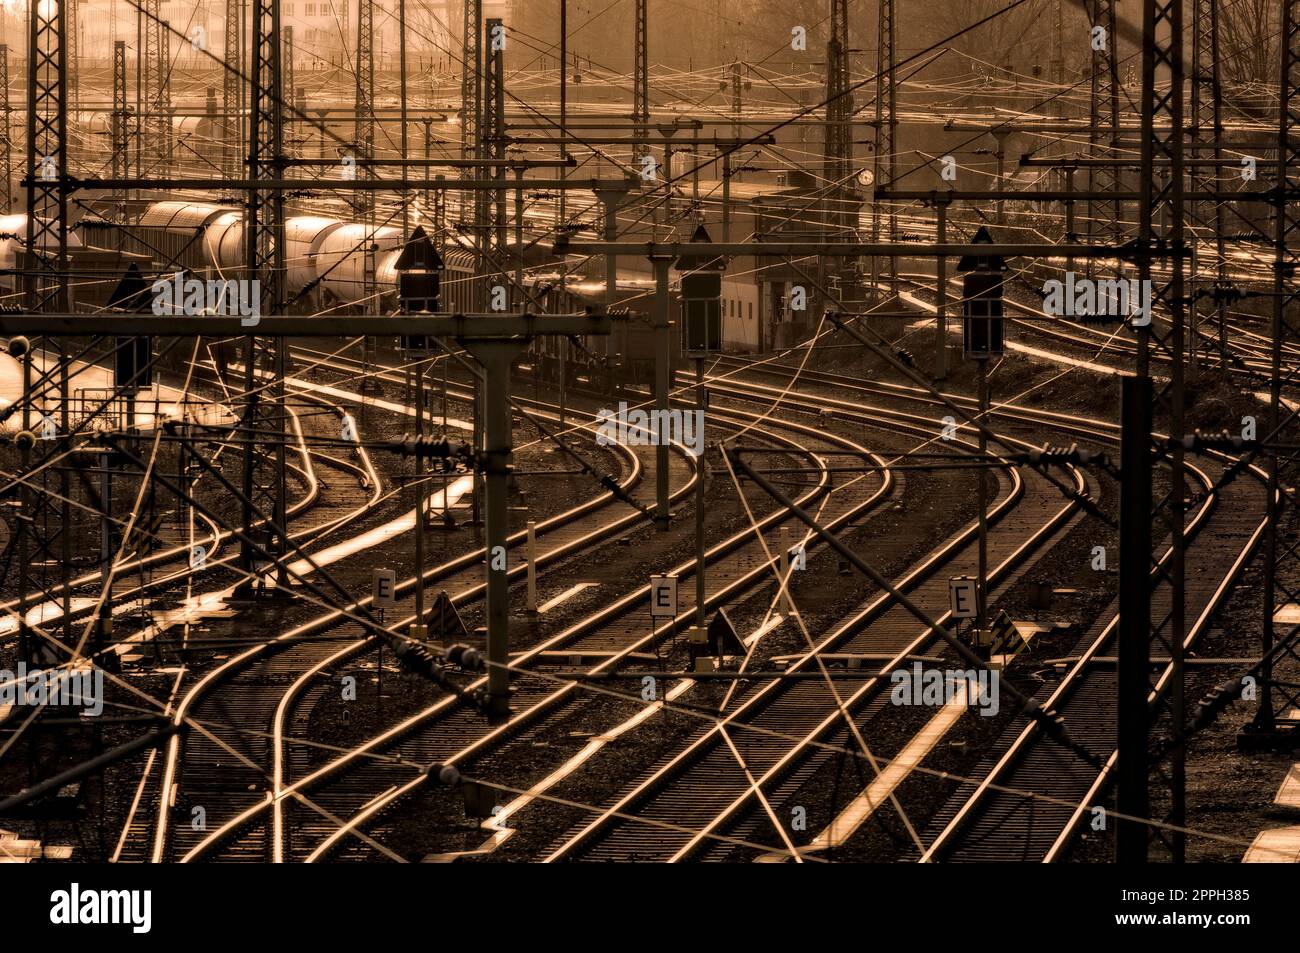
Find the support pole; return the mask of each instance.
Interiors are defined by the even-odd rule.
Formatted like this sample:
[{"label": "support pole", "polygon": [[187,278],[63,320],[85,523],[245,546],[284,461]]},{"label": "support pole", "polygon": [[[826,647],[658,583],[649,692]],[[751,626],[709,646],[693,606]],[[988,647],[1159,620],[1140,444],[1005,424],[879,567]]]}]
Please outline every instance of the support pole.
[{"label": "support pole", "polygon": [[[648,38],[648,0],[635,0],[633,100],[633,117],[635,124],[635,134],[634,161],[639,162],[643,156],[649,154]],[[665,178],[669,174],[665,169]]]},{"label": "support pole", "polygon": [[[111,579],[115,552],[113,518],[114,505],[113,500],[114,468],[115,456],[111,448],[104,448],[99,455],[101,470],[101,486],[100,491],[102,510],[100,525],[101,535],[100,561],[102,578],[106,580]],[[106,644],[111,635],[113,615],[112,599],[104,599],[100,605],[95,634],[89,651],[92,655],[97,654]]]},{"label": "support pole", "polygon": [[509,718],[509,591],[507,557],[508,523],[508,480],[512,447],[512,419],[509,401],[511,364],[524,345],[516,339],[466,339],[461,342],[484,368],[483,394],[484,448],[481,457],[486,487],[485,525],[486,557],[488,679],[486,709],[491,723],[500,723]]},{"label": "support pole", "polygon": [[[706,457],[703,451],[697,461],[698,469],[695,499],[696,567],[695,575],[696,603],[696,624],[702,632],[707,626],[706,619],[705,541],[704,528]],[[705,383],[704,358],[699,356],[695,359],[696,367],[697,405],[702,423],[706,412],[707,396]],[[705,445],[701,439],[701,446]]]},{"label": "support pole", "polygon": [[[127,82],[125,41],[118,40],[114,45],[113,90],[114,109],[111,118],[111,137],[112,143],[111,166],[115,177],[127,178],[130,174],[129,115],[127,105]],[[126,222],[127,189],[114,190],[114,215],[117,223]],[[118,241],[121,248],[121,236]]]},{"label": "support pole", "polygon": [[[294,60],[294,37],[292,25],[284,25],[282,31],[281,72],[281,82],[285,100],[289,107],[284,116],[283,141],[287,159],[292,149],[296,128],[296,119],[297,105],[294,99],[295,83]],[[291,173],[290,167],[285,167],[283,173],[287,179]],[[404,157],[407,153],[404,145],[402,151]]]},{"label": "support pole", "polygon": [[517,310],[522,313],[528,308],[528,298],[524,284],[525,263],[524,238],[524,168],[518,167],[515,171],[514,207],[515,221],[514,236],[516,245],[514,282],[515,286],[512,296],[516,298],[518,305]]},{"label": "support pole", "polygon": [[[1064,239],[1066,243],[1073,243],[1077,240],[1076,233],[1076,204],[1073,198],[1065,199],[1065,234]],[[1076,168],[1070,165],[1063,170],[1065,177],[1065,186],[1067,193],[1073,193],[1075,186],[1074,176]],[[1067,272],[1073,272],[1075,264],[1074,258],[1071,256],[1066,258],[1065,268]]]},{"label": "support pole", "polygon": [[[415,525],[415,590],[414,597],[415,621],[412,626],[411,638],[422,639],[426,637],[424,587],[426,513],[428,496],[427,481],[427,464],[424,456],[414,455],[416,502]],[[426,412],[424,379],[428,365],[423,359],[428,357],[428,349],[422,349],[420,354],[421,360],[416,360],[414,388],[416,415],[415,431],[417,440],[425,435],[425,418]]]},{"label": "support pole", "polygon": [[527,566],[526,611],[531,614],[538,613],[536,562],[536,520],[528,520],[527,525],[526,560]]},{"label": "support pole", "polygon": [[[652,256],[651,261],[654,269],[656,285],[654,316],[654,325],[656,348],[655,389],[655,407],[660,413],[659,420],[664,420],[668,411],[671,369],[670,326],[669,267],[673,259],[669,256]],[[665,440],[659,439],[656,445],[656,494],[655,525],[661,531],[667,531],[670,522],[669,501],[669,447]]]},{"label": "support pole", "polygon": [[[1300,600],[1300,591],[1294,583],[1297,554],[1293,535],[1287,532],[1287,518],[1295,515],[1294,475],[1298,457],[1295,450],[1273,449],[1265,457],[1268,479],[1263,556],[1263,593],[1259,680],[1261,684],[1254,719],[1238,737],[1239,746],[1246,748],[1294,748],[1300,741],[1300,725],[1294,714],[1300,707],[1300,689],[1289,677],[1275,678],[1275,662],[1284,663],[1300,651],[1300,627],[1279,614]],[[1300,107],[1300,0],[1283,0],[1276,176],[1279,193],[1274,212],[1273,294],[1270,327],[1270,379],[1268,420],[1263,431],[1271,441],[1287,444],[1295,441],[1279,439],[1282,432],[1295,426],[1296,416],[1285,398],[1284,354],[1300,340],[1296,304],[1300,291],[1300,256],[1295,247],[1300,231],[1300,210],[1295,202],[1286,198],[1300,189],[1300,150],[1295,143],[1296,110]]]},{"label": "support pole", "polygon": [[9,98],[10,82],[8,44],[0,44],[0,88],[4,89],[3,98],[0,102],[0,187],[3,191],[2,195],[3,205],[0,207],[6,215],[12,212],[12,189],[13,167],[12,134],[12,109]]},{"label": "support pole", "polygon": [[792,544],[790,527],[783,524],[780,528],[780,571],[783,582],[779,603],[781,612],[787,615],[793,615],[794,607],[789,591],[791,580],[791,567],[790,550]]},{"label": "support pole", "polygon": [[[567,94],[568,78],[567,39],[568,30],[567,19],[567,0],[559,0],[559,121],[560,125],[559,154],[561,160],[567,156],[568,133],[567,128]],[[563,439],[566,415],[566,387],[568,338],[561,337],[557,342],[559,361],[558,379],[559,401],[559,439]],[[567,225],[566,188],[567,169],[563,165],[558,170],[561,186],[558,192],[557,226],[562,229]],[[568,260],[561,259],[559,263],[559,288],[561,301],[567,297]]]},{"label": "support pole", "polygon": [[[616,242],[618,233],[617,218],[617,208],[627,194],[628,188],[624,186],[619,188],[601,188],[594,191],[602,207],[605,242]],[[605,274],[605,305],[607,309],[613,308],[617,301],[617,255],[607,251],[604,256]],[[611,347],[607,338],[603,343],[605,356],[609,358]]]},{"label": "support pole", "polygon": [[[1213,146],[1209,151],[1198,151],[1198,157],[1220,160],[1223,155],[1218,145],[1223,140],[1222,99],[1219,72],[1220,53],[1218,34],[1219,0],[1192,0],[1192,22],[1191,115],[1190,132],[1194,143]],[[1228,280],[1224,233],[1225,229],[1224,202],[1205,203],[1198,203],[1199,219],[1212,221],[1215,239],[1216,281],[1222,285]],[[1188,354],[1191,368],[1195,371],[1202,337],[1214,340],[1213,333],[1198,331],[1206,322],[1201,321],[1199,313],[1206,309],[1194,286],[1188,290],[1191,295],[1188,311],[1192,346]],[[1216,311],[1218,355],[1222,374],[1228,375],[1228,360],[1226,334],[1227,301],[1219,296],[1211,305]],[[1199,190],[1212,191],[1218,188],[1220,171],[1216,166],[1194,177]],[[1191,274],[1195,278],[1198,270],[1193,268]],[[1213,345],[1207,345],[1207,354]]]},{"label": "support pole", "polygon": [[489,225],[491,233],[486,243],[491,250],[492,271],[494,278],[502,287],[508,286],[506,267],[508,239],[506,202],[506,170],[501,164],[505,159],[506,152],[504,42],[504,24],[500,18],[488,18],[484,24],[483,48],[484,52],[482,92],[483,106],[481,135],[485,150],[485,157],[494,160],[494,164],[485,171],[486,177],[500,184],[485,197],[490,207]]},{"label": "support pole", "polygon": [[[29,263],[22,284],[27,313],[60,312],[69,308],[68,241],[68,196],[59,183],[68,172],[66,88],[66,24],[62,7],[59,3],[30,3],[28,13],[29,36],[27,69],[26,236]],[[33,352],[30,348],[24,357],[22,413],[23,431],[32,431],[37,413],[43,417],[38,429],[52,428],[62,440],[38,442],[37,448],[20,447],[20,469],[25,472],[32,465],[42,468],[38,481],[20,487],[21,512],[16,524],[19,598],[18,621],[21,660],[43,662],[51,657],[39,633],[33,636],[27,613],[32,597],[38,605],[55,602],[54,591],[62,591],[60,636],[66,645],[73,641],[70,605],[71,538],[72,534],[69,466],[58,466],[56,489],[50,490],[50,463],[55,464],[70,431],[70,395],[67,345],[58,341],[58,366],[48,370],[47,381],[58,380],[59,422],[42,413],[33,393]],[[40,169],[53,173],[42,178]]]},{"label": "support pole", "polygon": [[[897,176],[897,100],[896,95],[897,85],[894,69],[896,55],[895,0],[880,0],[879,5],[875,113],[875,148],[873,156],[873,179],[876,188],[892,188]],[[888,241],[895,241],[897,221],[895,207],[891,201],[885,221],[885,232]],[[872,218],[872,242],[878,241],[881,226],[880,203],[874,202]],[[889,270],[892,294],[897,296],[897,258],[889,256]],[[878,279],[879,257],[873,258],[873,277]]]},{"label": "support pole", "polygon": [[[1105,42],[1092,44],[1090,99],[1090,154],[1095,157],[1117,157],[1116,146],[1120,132],[1120,86],[1118,68],[1116,0],[1094,0],[1092,26],[1103,29]],[[1123,230],[1121,201],[1088,198],[1087,232],[1089,240],[1120,242]],[[1094,194],[1119,190],[1125,181],[1119,169],[1088,168],[1088,192]],[[1086,271],[1090,277],[1094,270],[1094,263],[1089,261]]]},{"label": "support pole", "polygon": [[[255,0],[253,11],[254,42],[250,75],[249,175],[251,183],[245,215],[244,238],[247,273],[260,282],[262,315],[283,312],[285,193],[258,187],[261,181],[276,177],[283,154],[283,104],[280,85],[282,47],[279,3],[274,0]],[[288,553],[285,443],[287,407],[283,385],[288,343],[282,338],[267,342],[271,355],[271,379],[264,398],[256,370],[260,359],[256,338],[250,333],[244,339],[244,401],[242,425],[248,445],[244,450],[242,532],[239,566],[247,575],[234,592],[237,599],[253,594],[258,559],[251,543],[256,496],[270,495],[270,505],[261,508],[272,513],[268,551],[280,558]],[[289,581],[282,557],[275,567],[275,596],[287,595]],[[264,452],[257,446],[259,439],[272,443],[271,467],[255,474]]]},{"label": "support pole", "polygon": [[[1183,455],[1185,338],[1184,229],[1183,13],[1185,0],[1146,0],[1144,5],[1142,67],[1141,162],[1138,279],[1150,283],[1153,313],[1167,317],[1150,321],[1138,331],[1137,375],[1149,378],[1153,354],[1164,358],[1169,379],[1153,386],[1153,410],[1174,440],[1168,452],[1169,487],[1149,510],[1169,542],[1170,558],[1156,564],[1156,578],[1168,588],[1167,605],[1148,621],[1148,639],[1171,659],[1167,687],[1160,700],[1161,716],[1150,720],[1173,740],[1156,766],[1167,810],[1161,811],[1162,824],[1147,831],[1148,837],[1164,846],[1172,863],[1184,860],[1185,775],[1183,659],[1186,634],[1184,569],[1186,489]],[[1166,248],[1171,253],[1163,273],[1152,268],[1154,256]]]},{"label": "support pole", "polygon": [[998,225],[1004,225],[1006,221],[1005,212],[1005,204],[1002,197],[1005,193],[1005,143],[1009,133],[1002,131],[994,132],[996,147],[995,157],[996,161],[996,191],[999,197],[996,201],[996,207],[995,220]]},{"label": "support pole", "polygon": [[[947,310],[947,259],[941,256],[936,259],[936,330],[934,364],[934,376],[937,381],[945,381],[948,375],[947,357],[948,345]],[[937,241],[942,244],[946,241],[947,210],[950,203],[948,198],[939,198],[935,200],[936,214]]]},{"label": "support pole", "polygon": [[[977,498],[978,518],[978,563],[977,612],[976,627],[983,631],[988,625],[988,520],[987,516],[988,504],[987,470],[981,467],[977,470],[978,488]],[[978,444],[980,460],[987,460],[988,448],[987,425],[989,407],[988,358],[978,358],[978,402],[981,427],[978,428]]]},{"label": "support pole", "polygon": [[731,160],[732,152],[728,148],[723,155],[722,186],[722,240],[725,242],[730,240],[731,213],[732,215],[730,183],[731,174]]},{"label": "support pole", "polygon": [[[354,145],[355,157],[361,159],[374,159],[374,0],[357,0],[357,27],[354,99]],[[354,210],[367,226],[365,239],[368,244],[373,243],[373,232],[375,221],[375,197],[372,192],[353,196]],[[373,308],[372,303],[368,300],[373,280],[373,271],[367,263],[363,293],[364,307]],[[357,177],[371,178],[375,173],[370,166],[362,166]]]},{"label": "support pole", "polygon": [[225,0],[224,34],[223,104],[224,116],[224,169],[229,177],[236,178],[240,165],[242,132],[241,87],[240,79],[243,69],[240,39],[240,24],[243,14],[242,0]]}]

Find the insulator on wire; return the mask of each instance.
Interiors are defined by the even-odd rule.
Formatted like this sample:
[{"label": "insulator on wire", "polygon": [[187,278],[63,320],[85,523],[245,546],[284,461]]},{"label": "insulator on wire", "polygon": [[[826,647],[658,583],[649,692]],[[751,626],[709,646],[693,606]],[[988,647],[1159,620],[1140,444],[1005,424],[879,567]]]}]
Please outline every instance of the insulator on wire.
[{"label": "insulator on wire", "polygon": [[477,670],[483,667],[483,658],[478,649],[461,643],[457,643],[446,650],[446,658],[449,663],[456,665],[466,670]]},{"label": "insulator on wire", "polygon": [[453,786],[459,782],[461,777],[458,770],[454,766],[436,763],[429,766],[426,770],[426,775],[442,784],[449,786]]},{"label": "insulator on wire", "polygon": [[1203,727],[1211,723],[1230,705],[1240,698],[1242,692],[1244,677],[1238,676],[1218,684],[1197,704],[1193,719],[1193,730]]},{"label": "insulator on wire", "polygon": [[1232,304],[1244,300],[1246,293],[1240,288],[1231,284],[1220,282],[1216,282],[1213,289],[1210,293],[1212,300],[1217,304]]},{"label": "insulator on wire", "polygon": [[454,447],[447,439],[427,435],[421,436],[406,435],[399,441],[395,441],[390,445],[393,450],[403,456],[411,456],[421,458],[432,458],[447,459],[458,456],[464,456],[468,451],[467,445],[459,444]]},{"label": "insulator on wire", "polygon": [[1214,434],[1207,434],[1197,430],[1191,435],[1186,435],[1181,439],[1181,444],[1185,450],[1226,449],[1238,450],[1259,445],[1259,440],[1247,440],[1240,435],[1224,429]]}]

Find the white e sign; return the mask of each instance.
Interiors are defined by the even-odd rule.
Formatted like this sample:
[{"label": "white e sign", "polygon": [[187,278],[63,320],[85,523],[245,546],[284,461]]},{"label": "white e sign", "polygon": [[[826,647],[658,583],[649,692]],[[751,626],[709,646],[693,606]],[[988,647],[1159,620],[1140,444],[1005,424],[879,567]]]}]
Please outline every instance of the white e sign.
[{"label": "white e sign", "polygon": [[949,586],[950,610],[954,618],[975,618],[977,614],[977,581],[974,577],[960,576],[951,578]]},{"label": "white e sign", "polygon": [[650,609],[652,618],[674,618],[677,614],[678,597],[677,592],[677,577],[673,575],[651,575],[650,580]]},{"label": "white e sign", "polygon": [[396,571],[391,569],[375,569],[372,574],[372,595],[373,606],[377,608],[390,608],[396,606],[397,602],[395,590],[396,586]]}]

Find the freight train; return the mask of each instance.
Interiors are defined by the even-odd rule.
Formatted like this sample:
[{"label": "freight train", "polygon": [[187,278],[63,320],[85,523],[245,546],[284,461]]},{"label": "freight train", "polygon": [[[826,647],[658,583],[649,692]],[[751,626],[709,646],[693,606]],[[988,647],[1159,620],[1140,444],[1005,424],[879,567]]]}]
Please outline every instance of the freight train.
[{"label": "freight train", "polygon": [[[290,311],[357,308],[384,310],[396,307],[396,261],[401,252],[401,229],[393,226],[368,226],[312,213],[290,217],[285,225],[286,298]],[[234,206],[172,199],[147,205],[136,222],[126,227],[95,216],[85,216],[76,227],[80,242],[151,258],[155,275],[178,271],[199,277],[238,278],[247,267],[243,211]],[[616,299],[623,304],[612,336],[574,337],[563,343],[550,335],[536,339],[522,360],[550,380],[557,379],[562,365],[571,385],[606,390],[618,384],[649,384],[653,379],[655,347],[650,321],[652,281],[635,272],[619,271]],[[529,312],[570,313],[606,304],[604,280],[576,274],[562,281],[544,246],[534,245],[523,251],[524,301]],[[465,239],[449,234],[442,243],[441,307],[444,312],[472,313],[483,310],[483,279],[476,271],[476,254]],[[507,270],[512,270],[518,248],[511,246],[506,251]]]},{"label": "freight train", "polygon": [[[91,213],[82,217],[68,237],[76,273],[79,255],[112,251],[154,277],[179,272],[189,277],[228,279],[241,277],[247,268],[243,210],[233,205],[187,200],[165,200],[147,204],[134,222],[124,225]],[[346,309],[391,310],[396,307],[396,264],[402,245],[401,228],[385,225],[371,227],[318,213],[290,216],[285,225],[285,292],[288,311],[299,313]],[[620,264],[614,298],[616,322],[609,336],[539,337],[521,360],[545,379],[557,381],[562,367],[571,386],[606,391],[621,385],[648,386],[653,382],[657,347],[652,327],[653,277]],[[509,292],[513,303],[523,297],[525,309],[537,313],[572,313],[607,304],[604,278],[576,270],[563,278],[545,244],[532,244],[521,250],[512,245],[505,250],[506,271],[522,265],[524,290]],[[476,254],[465,239],[449,231],[442,243],[441,309],[445,312],[472,313],[483,310],[484,278],[476,272]],[[724,282],[723,317],[728,349],[753,350],[743,344],[754,322],[759,289],[750,283]],[[6,217],[0,243],[0,269],[15,258],[25,231],[25,214]],[[81,311],[102,308],[117,280],[104,277],[74,296]],[[676,333],[671,333],[670,354],[675,365],[681,352]],[[676,323],[678,293],[674,280],[669,311]],[[0,273],[0,287],[14,293],[13,276]]]}]

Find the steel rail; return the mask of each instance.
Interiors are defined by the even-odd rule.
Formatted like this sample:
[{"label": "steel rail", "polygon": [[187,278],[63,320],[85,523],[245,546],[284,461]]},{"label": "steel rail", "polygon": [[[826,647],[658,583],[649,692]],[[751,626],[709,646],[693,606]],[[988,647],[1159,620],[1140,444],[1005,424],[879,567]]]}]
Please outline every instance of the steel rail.
[{"label": "steel rail", "polygon": [[[582,690],[581,683],[565,680],[560,687],[532,708],[490,734],[473,742],[442,763],[450,765],[462,763],[482,753],[543,713]],[[319,860],[338,846],[343,838],[352,834],[393,804],[424,784],[429,775],[421,774],[396,789],[381,794],[322,842],[309,856],[308,862]],[[596,675],[612,671],[635,653],[651,647],[695,616],[693,608],[630,644],[592,668],[587,674]],[[593,627],[605,623],[643,600],[649,593],[649,587],[643,585],[614,604],[571,627],[555,638],[567,640]],[[776,562],[760,559],[761,564],[751,569],[742,577],[708,596],[707,606],[716,606],[767,577]],[[833,525],[843,525],[879,504],[893,486],[888,473],[874,494],[837,518]],[[755,532],[755,527],[748,527],[706,552],[706,559],[714,559],[721,549],[729,550],[746,542]],[[832,491],[825,461],[818,456],[822,476],[818,486],[804,493],[801,501]],[[758,531],[765,530],[789,518],[789,514],[779,507],[759,520]],[[827,438],[814,428],[792,422],[768,419],[762,423]],[[722,412],[712,408],[712,419],[737,419],[736,412]],[[695,565],[692,559],[668,571],[681,575]],[[741,413],[738,419],[759,422],[759,415]],[[836,437],[831,443],[852,444],[845,439]],[[531,651],[553,646],[554,639]]]}]

